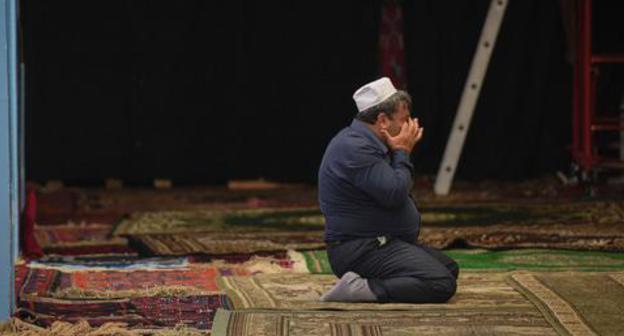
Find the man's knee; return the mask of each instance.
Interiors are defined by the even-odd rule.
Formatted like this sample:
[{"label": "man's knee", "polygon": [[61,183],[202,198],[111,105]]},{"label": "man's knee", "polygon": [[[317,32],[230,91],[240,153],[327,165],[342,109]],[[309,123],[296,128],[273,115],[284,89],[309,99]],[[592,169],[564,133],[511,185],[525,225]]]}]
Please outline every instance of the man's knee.
[{"label": "man's knee", "polygon": [[407,286],[400,296],[395,294],[390,301],[417,303],[443,303],[448,301],[455,294],[457,286],[455,278],[449,274],[447,277],[427,280],[418,280],[419,285],[416,288],[416,290],[408,290]]},{"label": "man's knee", "polygon": [[438,303],[442,303],[446,302],[452,298],[455,294],[457,289],[457,283],[455,277],[450,276],[440,279],[432,280],[430,283],[432,290],[432,302]]}]

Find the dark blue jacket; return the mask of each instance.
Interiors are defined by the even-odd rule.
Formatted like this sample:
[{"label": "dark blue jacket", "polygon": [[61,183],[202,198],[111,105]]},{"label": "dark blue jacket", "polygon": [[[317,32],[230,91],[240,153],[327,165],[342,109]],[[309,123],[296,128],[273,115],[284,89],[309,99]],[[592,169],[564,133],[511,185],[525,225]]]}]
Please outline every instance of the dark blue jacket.
[{"label": "dark blue jacket", "polygon": [[331,241],[387,235],[414,242],[418,236],[420,225],[420,215],[410,196],[413,168],[409,160],[409,154],[403,151],[390,152],[388,147],[361,121],[355,119],[350,126],[340,131],[330,142],[323,157],[319,172],[318,181],[320,208],[326,219],[325,240]]}]

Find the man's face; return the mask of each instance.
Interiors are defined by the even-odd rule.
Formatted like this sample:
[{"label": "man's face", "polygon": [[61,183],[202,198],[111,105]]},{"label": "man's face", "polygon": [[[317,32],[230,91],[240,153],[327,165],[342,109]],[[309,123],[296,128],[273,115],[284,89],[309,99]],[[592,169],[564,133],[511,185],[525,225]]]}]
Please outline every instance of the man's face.
[{"label": "man's face", "polygon": [[387,118],[387,125],[386,127],[389,134],[393,137],[399,134],[401,129],[402,125],[408,121],[410,117],[410,112],[407,103],[403,102],[400,102],[398,109],[396,113],[392,115],[392,118]]}]

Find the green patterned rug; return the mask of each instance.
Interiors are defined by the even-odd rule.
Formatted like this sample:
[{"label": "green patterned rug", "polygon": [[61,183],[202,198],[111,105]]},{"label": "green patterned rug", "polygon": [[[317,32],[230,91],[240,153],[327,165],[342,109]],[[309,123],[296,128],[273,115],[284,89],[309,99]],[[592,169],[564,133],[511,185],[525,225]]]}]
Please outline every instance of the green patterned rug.
[{"label": "green patterned rug", "polygon": [[[461,269],[523,270],[552,271],[572,270],[577,271],[605,271],[624,270],[624,253],[592,251],[548,250],[536,249],[500,251],[490,251],[479,249],[454,249],[454,250],[441,251],[457,261]],[[312,251],[290,252],[291,258],[304,266],[307,271],[314,274],[332,274],[325,249]]]},{"label": "green patterned rug", "polygon": [[[529,248],[549,248],[618,251],[624,250],[624,202],[573,202],[561,203],[527,202],[515,204],[503,203],[488,203],[461,205],[423,205],[419,207],[422,214],[422,225],[419,239],[421,243],[438,248],[446,248],[457,244],[490,249]],[[265,209],[195,210],[150,212],[136,213],[123,221],[116,227],[114,235],[127,237],[144,246],[153,254],[161,255],[249,253],[293,249],[311,249],[323,246],[324,218],[317,208],[266,208]]]},{"label": "green patterned rug", "polygon": [[[577,202],[555,203],[551,202],[547,203],[540,202],[511,204],[507,203],[488,203],[457,205],[419,205],[423,225],[439,228],[484,227],[501,225],[512,226],[546,226],[556,224],[624,224],[624,202]],[[114,235],[182,233],[230,230],[245,231],[280,230],[301,230],[305,231],[324,230],[324,219],[318,208],[313,207],[305,208],[270,208],[207,210],[164,211],[134,213],[117,226]]]},{"label": "green patterned rug", "polygon": [[459,244],[467,246],[492,249],[527,248],[548,248],[586,250],[623,251],[624,247],[624,201],[586,201],[564,202],[542,201],[537,199],[531,202],[517,203],[490,203],[486,204],[422,206],[423,223],[419,240],[426,245],[443,248]]},{"label": "green patterned rug", "polygon": [[141,212],[132,214],[129,218],[122,221],[115,229],[114,234],[123,236],[134,235],[159,234],[200,233],[232,231],[243,232],[298,231],[322,231],[324,227],[324,220],[318,208],[287,208],[281,209],[262,208],[254,209],[195,210],[175,211]]},{"label": "green patterned rug", "polygon": [[129,218],[121,222],[115,230],[114,235],[127,237],[143,246],[150,252],[157,255],[219,254],[250,253],[296,249],[311,249],[324,247],[323,236],[324,220],[317,208],[288,208],[284,209],[209,210],[169,211],[135,213]]}]

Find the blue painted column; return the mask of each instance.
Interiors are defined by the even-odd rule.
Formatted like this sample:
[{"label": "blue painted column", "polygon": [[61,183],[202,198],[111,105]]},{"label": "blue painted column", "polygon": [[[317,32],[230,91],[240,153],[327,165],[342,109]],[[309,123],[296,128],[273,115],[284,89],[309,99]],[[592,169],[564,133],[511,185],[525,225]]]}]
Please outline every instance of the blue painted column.
[{"label": "blue painted column", "polygon": [[18,209],[19,195],[19,159],[18,154],[19,144],[18,130],[19,126],[17,84],[17,15],[17,0],[0,0],[0,321],[8,319],[12,314],[15,304],[14,281],[14,264],[18,254],[18,225],[19,213]]}]

